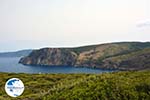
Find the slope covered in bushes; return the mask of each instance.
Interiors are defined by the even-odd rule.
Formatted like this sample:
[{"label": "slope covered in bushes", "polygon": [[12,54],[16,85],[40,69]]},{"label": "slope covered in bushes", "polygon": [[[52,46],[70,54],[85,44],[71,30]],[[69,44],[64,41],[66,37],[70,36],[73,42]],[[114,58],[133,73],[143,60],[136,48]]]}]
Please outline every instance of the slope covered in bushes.
[{"label": "slope covered in bushes", "polygon": [[[128,72],[115,72],[111,73],[95,74],[22,74],[2,73],[0,75],[0,100],[36,100],[42,100],[40,99],[47,100],[79,100],[77,99],[84,100],[135,100],[150,100],[150,71],[132,71]],[[25,87],[25,91],[24,92],[20,97],[14,98],[9,97],[5,92],[4,87],[5,83],[8,79],[14,77],[12,78],[16,77],[21,79],[24,83]]]}]

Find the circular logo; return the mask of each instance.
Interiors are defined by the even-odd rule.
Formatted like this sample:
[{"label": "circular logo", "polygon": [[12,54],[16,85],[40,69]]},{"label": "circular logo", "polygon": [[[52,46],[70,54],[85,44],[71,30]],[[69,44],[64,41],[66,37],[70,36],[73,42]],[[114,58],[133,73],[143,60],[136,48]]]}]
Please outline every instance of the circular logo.
[{"label": "circular logo", "polygon": [[17,97],[21,95],[23,93],[24,89],[24,85],[22,81],[20,79],[16,78],[12,78],[8,80],[5,85],[5,90],[8,95],[12,97]]}]

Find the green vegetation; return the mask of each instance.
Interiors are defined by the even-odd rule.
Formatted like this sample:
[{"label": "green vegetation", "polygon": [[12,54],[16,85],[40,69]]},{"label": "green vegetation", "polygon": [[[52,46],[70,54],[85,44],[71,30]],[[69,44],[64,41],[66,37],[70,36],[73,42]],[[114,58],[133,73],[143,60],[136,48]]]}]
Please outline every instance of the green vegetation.
[{"label": "green vegetation", "polygon": [[150,48],[144,48],[144,49],[133,52],[125,54],[120,55],[118,56],[110,57],[109,59],[113,60],[115,62],[121,62],[123,60],[127,60],[132,57],[136,57],[137,59],[137,55],[138,56],[146,54],[148,55],[150,52]]},{"label": "green vegetation", "polygon": [[101,62],[105,64],[107,64],[107,66],[117,66],[120,68],[118,69],[129,70],[138,70],[149,69],[150,67],[150,48],[145,48],[141,50],[139,50],[125,54],[120,55],[107,58],[103,60],[98,60]]},{"label": "green vegetation", "polygon": [[123,50],[132,51],[138,50],[141,49],[148,47],[150,47],[150,43],[148,42],[143,43],[141,42],[117,42],[115,43],[109,43],[96,45],[82,46],[83,47],[72,48],[73,51],[77,53],[82,53],[80,52],[88,51],[92,49],[96,49],[98,47],[104,47],[104,49],[106,45],[109,45],[109,48],[106,48],[108,49],[103,52],[109,52],[107,53],[111,52],[115,52]]},{"label": "green vegetation", "polygon": [[[150,71],[130,71],[126,72],[115,72],[111,73],[95,74],[23,74],[5,73],[1,73],[0,76],[0,100],[52,100],[150,100]],[[25,90],[22,96],[16,98],[12,98],[7,95],[4,90],[5,82],[9,79],[14,77],[19,78],[23,81],[25,86]]]}]

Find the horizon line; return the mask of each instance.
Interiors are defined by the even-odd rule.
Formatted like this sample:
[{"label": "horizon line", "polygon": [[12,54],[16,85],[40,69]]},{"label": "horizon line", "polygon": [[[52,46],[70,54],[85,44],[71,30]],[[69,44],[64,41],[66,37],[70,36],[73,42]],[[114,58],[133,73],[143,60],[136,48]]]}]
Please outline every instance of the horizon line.
[{"label": "horizon line", "polygon": [[88,44],[90,45],[86,44],[88,45],[73,46],[45,46],[37,48],[25,48],[13,50],[4,51],[0,51],[0,53],[5,53],[16,52],[26,50],[36,50],[44,48],[77,48],[91,46],[102,45],[106,44],[117,43],[150,43],[150,41],[118,41],[116,42],[110,42],[98,43]]}]

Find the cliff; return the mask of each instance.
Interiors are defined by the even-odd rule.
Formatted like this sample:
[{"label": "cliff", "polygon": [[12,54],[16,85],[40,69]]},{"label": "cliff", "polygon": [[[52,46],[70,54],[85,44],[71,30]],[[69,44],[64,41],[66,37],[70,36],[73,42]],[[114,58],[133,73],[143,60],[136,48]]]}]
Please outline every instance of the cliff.
[{"label": "cliff", "polygon": [[27,65],[49,65],[47,66],[54,65],[65,65],[81,67],[90,67],[97,68],[112,69],[129,70],[133,70],[150,69],[150,43],[148,42],[121,42],[119,43],[110,43],[97,45],[87,46],[75,48],[45,48],[37,50],[35,50],[32,52],[26,57],[21,58],[19,62],[20,63]]}]

